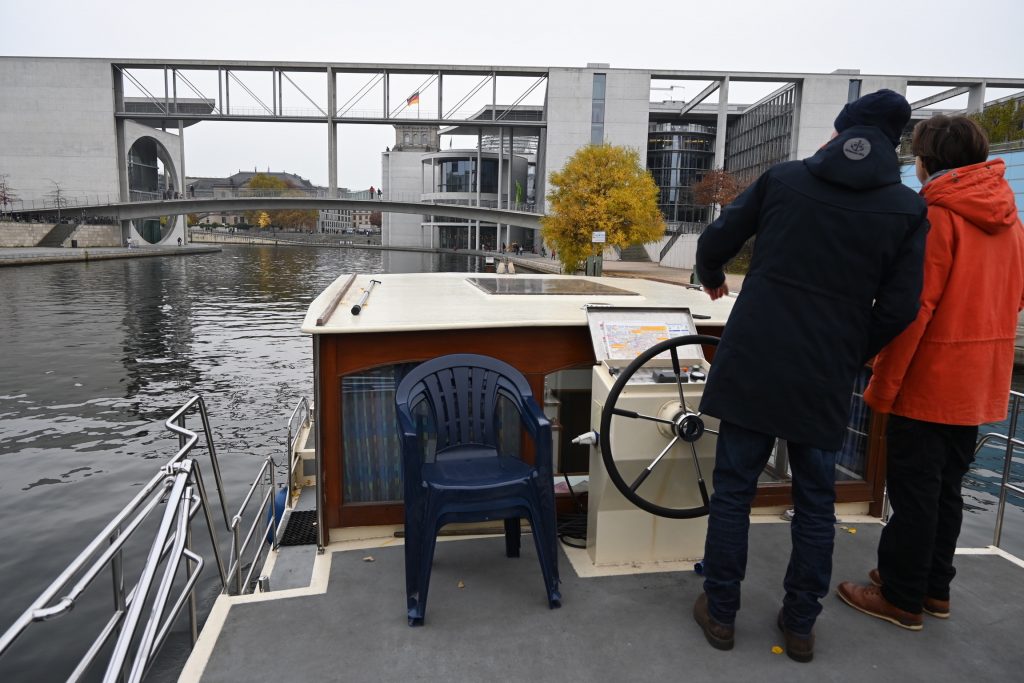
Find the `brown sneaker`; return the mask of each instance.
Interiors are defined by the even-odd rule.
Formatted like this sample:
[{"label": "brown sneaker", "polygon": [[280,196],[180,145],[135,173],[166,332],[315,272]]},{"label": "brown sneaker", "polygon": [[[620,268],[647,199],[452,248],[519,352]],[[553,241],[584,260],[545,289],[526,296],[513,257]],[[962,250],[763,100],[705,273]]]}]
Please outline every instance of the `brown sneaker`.
[{"label": "brown sneaker", "polygon": [[785,651],[788,656],[795,661],[805,663],[812,661],[813,657],[814,642],[815,638],[812,632],[809,636],[800,636],[785,628],[783,610],[784,609],[780,609],[777,620],[778,627],[784,636],[785,644]]},{"label": "brown sneaker", "polygon": [[714,648],[721,650],[731,650],[734,646],[734,626],[721,624],[717,622],[710,616],[707,605],[707,596],[703,592],[698,596],[693,609],[693,615],[696,622],[700,625],[707,640]]},{"label": "brown sneaker", "polygon": [[[926,596],[923,601],[923,611],[934,617],[947,620],[950,616],[950,601],[933,598]],[[880,587],[882,586],[882,580],[879,572],[877,568],[872,568],[868,575],[873,585]]]},{"label": "brown sneaker", "polygon": [[842,600],[855,609],[864,613],[889,622],[906,629],[917,631],[923,629],[923,616],[900,609],[886,600],[877,586],[863,586],[850,582],[841,582],[837,589],[837,594]]}]

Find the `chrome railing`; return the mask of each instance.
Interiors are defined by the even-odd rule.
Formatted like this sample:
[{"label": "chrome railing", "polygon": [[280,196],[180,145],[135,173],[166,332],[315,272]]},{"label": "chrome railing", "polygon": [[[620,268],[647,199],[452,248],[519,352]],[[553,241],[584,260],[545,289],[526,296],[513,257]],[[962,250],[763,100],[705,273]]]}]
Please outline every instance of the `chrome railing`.
[{"label": "chrome railing", "polygon": [[[275,478],[275,463],[269,455],[263,463],[252,484],[249,488],[237,513],[230,522],[232,538],[228,574],[235,584],[232,592],[230,582],[225,584],[224,591],[239,595],[255,591],[255,585],[252,581],[253,574],[262,564],[263,555],[267,544],[261,541],[271,539],[274,550],[278,548],[278,523]],[[263,490],[243,542],[240,535],[245,513],[257,490]],[[249,568],[243,582],[242,575],[245,557],[254,538],[257,542],[248,564]],[[260,520],[266,520],[260,532]]]},{"label": "chrome railing", "polygon": [[1016,391],[1010,391],[1010,410],[1008,431],[1007,435],[996,433],[986,433],[980,437],[975,448],[975,457],[989,441],[1005,442],[1005,452],[1003,470],[999,486],[999,494],[993,542],[994,547],[1000,547],[1002,529],[1008,492],[1012,492],[1024,497],[1024,487],[1010,483],[1010,479],[1013,460],[1014,447],[1024,447],[1024,442],[1015,438],[1021,400],[1024,394]]},{"label": "chrome railing", "polygon": [[[265,459],[236,514],[228,520],[220,469],[205,404],[201,396],[193,396],[166,420],[165,426],[178,436],[178,451],[0,637],[0,658],[11,649],[12,645],[32,624],[55,619],[71,612],[89,586],[108,566],[112,577],[114,614],[104,623],[67,680],[79,681],[89,672],[103,652],[109,653],[102,681],[141,681],[167,639],[176,620],[187,604],[192,645],[198,638],[197,604],[195,588],[206,561],[192,549],[191,521],[202,509],[223,591],[239,595],[254,590],[253,575],[261,565],[268,545],[277,548],[279,532],[274,459]],[[199,414],[225,524],[232,537],[228,568],[222,560],[208,494],[195,452],[201,437],[186,426],[186,416],[194,411]],[[124,547],[160,505],[164,510],[135,585],[127,591],[124,564]],[[302,427],[311,421],[310,405],[303,397],[288,420],[289,452],[295,452]],[[247,512],[253,515],[243,541],[241,534]],[[184,584],[175,582],[184,563]],[[254,510],[249,510],[252,501],[259,500]],[[298,465],[290,463],[292,473]]]},{"label": "chrome railing", "polygon": [[304,428],[309,425],[312,419],[311,409],[307,397],[301,397],[287,422],[287,428],[288,434],[286,460],[289,464],[288,476],[289,500],[293,499],[297,491],[302,488],[303,478],[299,471],[302,460],[299,445],[299,440],[303,433]]},{"label": "chrome railing", "polygon": [[[1024,392],[1010,391],[1009,397],[1010,401],[1009,414],[1008,434],[1002,434],[995,432],[985,433],[979,437],[974,450],[975,459],[982,449],[991,442],[1005,443],[1005,453],[1002,472],[999,484],[999,492],[992,546],[1001,547],[1001,535],[1005,513],[1007,495],[1012,492],[1024,498],[1024,487],[1010,482],[1015,447],[1024,448],[1024,441],[1015,438],[1018,419],[1021,408],[1021,401],[1024,397]],[[882,510],[881,518],[884,523],[888,522],[891,512],[887,488],[883,492]]]},{"label": "chrome railing", "polygon": [[[179,436],[179,450],[142,489],[99,533],[89,544],[0,637],[0,657],[7,653],[13,644],[32,624],[59,618],[69,613],[100,573],[110,567],[114,601],[113,612],[78,663],[68,680],[77,682],[92,668],[101,652],[110,651],[102,681],[140,681],[145,675],[168,636],[177,617],[188,602],[192,644],[197,640],[198,632],[195,586],[205,561],[192,550],[190,523],[199,510],[203,510],[222,584],[227,586],[227,577],[220,557],[213,521],[199,465],[192,452],[199,441],[199,435],[185,427],[186,412],[198,410],[206,432],[206,442],[223,504],[222,486],[205,407],[201,397],[195,396],[176,411],[164,424]],[[123,550],[126,544],[161,503],[164,508],[156,535],[151,544],[138,580],[130,591],[126,590]],[[184,561],[185,582],[171,604],[175,578]]]}]

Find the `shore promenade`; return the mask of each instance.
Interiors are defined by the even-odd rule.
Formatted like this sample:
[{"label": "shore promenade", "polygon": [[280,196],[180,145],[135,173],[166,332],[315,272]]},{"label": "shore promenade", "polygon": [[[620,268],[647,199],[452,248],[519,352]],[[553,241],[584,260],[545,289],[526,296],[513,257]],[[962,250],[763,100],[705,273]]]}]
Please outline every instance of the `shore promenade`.
[{"label": "shore promenade", "polygon": [[186,255],[192,254],[213,253],[221,251],[220,247],[200,245],[188,245],[183,247],[167,246],[153,246],[129,248],[119,247],[72,248],[25,247],[0,248],[0,267],[36,265],[75,262],[84,262],[115,259]]}]

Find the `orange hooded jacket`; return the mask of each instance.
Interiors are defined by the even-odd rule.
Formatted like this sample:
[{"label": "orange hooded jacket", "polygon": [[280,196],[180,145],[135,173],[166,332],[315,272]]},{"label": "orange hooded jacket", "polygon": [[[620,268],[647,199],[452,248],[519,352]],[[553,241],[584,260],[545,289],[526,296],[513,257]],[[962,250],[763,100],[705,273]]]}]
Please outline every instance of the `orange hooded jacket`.
[{"label": "orange hooded jacket", "polygon": [[931,227],[927,239],[921,304],[916,320],[878,354],[864,399],[876,412],[891,413],[923,421],[972,426],[1004,419],[1007,413],[1007,399],[1011,383],[1018,312],[1024,307],[1024,229],[1017,215],[1012,190],[1003,178],[1006,163],[1001,158],[952,170],[926,184],[921,192],[927,203]]}]

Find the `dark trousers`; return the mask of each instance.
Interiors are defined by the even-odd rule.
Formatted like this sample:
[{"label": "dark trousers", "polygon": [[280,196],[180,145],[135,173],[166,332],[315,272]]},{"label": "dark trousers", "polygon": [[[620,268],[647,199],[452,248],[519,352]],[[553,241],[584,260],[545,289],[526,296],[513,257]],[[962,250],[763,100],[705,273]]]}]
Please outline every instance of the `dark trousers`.
[{"label": "dark trousers", "polygon": [[[707,595],[710,616],[721,624],[733,624],[740,605],[740,585],[746,570],[751,505],[756,491],[758,478],[768,461],[775,438],[722,420],[719,431],[704,562],[704,590]],[[792,477],[795,514],[791,527],[792,548],[785,580],[784,617],[787,628],[800,635],[809,634],[821,609],[819,601],[829,590],[834,540],[835,453],[790,442],[788,448]]]},{"label": "dark trousers", "polygon": [[891,415],[887,427],[887,486],[892,515],[881,536],[878,551],[878,568],[883,584],[882,595],[896,607],[914,613],[921,613],[924,596],[941,600],[949,600],[949,586],[955,574],[953,559],[963,517],[962,480],[973,460],[978,427],[937,424]]}]

